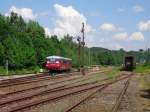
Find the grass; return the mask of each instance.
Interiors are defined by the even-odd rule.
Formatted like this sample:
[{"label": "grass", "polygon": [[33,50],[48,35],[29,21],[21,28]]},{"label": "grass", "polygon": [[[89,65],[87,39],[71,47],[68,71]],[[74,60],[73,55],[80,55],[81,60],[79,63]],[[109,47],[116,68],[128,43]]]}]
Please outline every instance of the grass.
[{"label": "grass", "polygon": [[6,69],[5,71],[4,67],[0,67],[0,75],[4,74],[5,76],[6,73]]},{"label": "grass", "polygon": [[147,80],[147,76],[142,76],[140,79],[140,86],[143,90],[146,89],[144,90],[149,89],[150,89],[150,86],[148,81]]},{"label": "grass", "polygon": [[139,73],[146,74],[150,73],[150,65],[139,64],[138,66],[137,64],[136,70],[135,68],[134,72]]},{"label": "grass", "polygon": [[120,70],[116,67],[117,68],[113,68],[112,70],[102,73],[99,73],[94,76],[91,80],[96,80],[102,78],[112,78],[112,79],[119,75],[120,75]]},{"label": "grass", "polygon": [[38,73],[40,71],[40,67],[36,66],[38,67],[33,67],[21,69],[11,70],[10,69],[7,75],[6,70],[5,68],[0,66],[0,76],[4,76],[17,75],[21,75],[34,73]]},{"label": "grass", "polygon": [[140,64],[139,63],[136,67],[136,68],[133,72],[137,73],[141,73],[141,75],[139,79],[140,83],[140,87],[143,89],[150,89],[150,84],[149,86],[150,80],[149,81],[150,74],[149,76],[150,72],[150,65]]}]

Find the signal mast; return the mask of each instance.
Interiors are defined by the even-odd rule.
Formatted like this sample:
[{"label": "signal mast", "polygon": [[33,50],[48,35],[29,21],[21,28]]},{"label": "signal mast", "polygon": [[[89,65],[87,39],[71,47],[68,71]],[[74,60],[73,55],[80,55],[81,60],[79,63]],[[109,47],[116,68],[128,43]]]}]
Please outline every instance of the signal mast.
[{"label": "signal mast", "polygon": [[[77,37],[78,45],[79,43],[78,50],[78,61],[79,67],[79,71],[81,71],[84,76],[85,74],[84,61],[84,52],[85,40],[84,31],[85,33],[84,24],[83,22],[82,25],[81,31],[82,35],[82,40],[80,36]],[[81,47],[82,49],[82,57],[81,56]],[[81,57],[82,59],[82,63],[81,61]]]}]

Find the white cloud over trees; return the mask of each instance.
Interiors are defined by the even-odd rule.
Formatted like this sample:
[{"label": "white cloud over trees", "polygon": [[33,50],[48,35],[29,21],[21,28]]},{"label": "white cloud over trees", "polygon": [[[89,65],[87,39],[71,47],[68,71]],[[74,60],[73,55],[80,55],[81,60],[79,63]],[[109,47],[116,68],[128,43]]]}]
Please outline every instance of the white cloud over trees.
[{"label": "white cloud over trees", "polygon": [[51,32],[49,28],[47,27],[45,27],[44,30],[45,30],[45,34],[48,36],[51,36]]},{"label": "white cloud over trees", "polygon": [[144,40],[144,35],[140,32],[133,32],[129,38],[129,39],[134,40]]},{"label": "white cloud over trees", "polygon": [[11,8],[10,6],[9,12],[8,12],[4,15],[9,16],[11,12],[14,12],[21,16],[26,20],[31,20],[36,18],[37,16],[37,14],[34,14],[32,9],[30,8],[17,8],[16,6],[12,6]]},{"label": "white cloud over trees", "polygon": [[117,40],[130,40],[143,41],[144,39],[144,35],[140,32],[134,32],[130,35],[129,36],[127,32],[121,32],[123,33],[118,33],[113,36],[114,39]]},{"label": "white cloud over trees", "polygon": [[65,6],[67,7],[57,4],[56,5],[55,3],[54,8],[56,12],[57,18],[55,24],[55,26],[52,32],[54,34],[58,34],[56,35],[62,36],[68,34],[72,35],[73,36],[77,36],[77,35],[81,30],[81,26],[83,22],[84,22],[86,26],[85,29],[87,33],[91,31],[92,29],[90,25],[88,23],[87,25],[87,20],[85,16],[76,10],[71,6]]}]

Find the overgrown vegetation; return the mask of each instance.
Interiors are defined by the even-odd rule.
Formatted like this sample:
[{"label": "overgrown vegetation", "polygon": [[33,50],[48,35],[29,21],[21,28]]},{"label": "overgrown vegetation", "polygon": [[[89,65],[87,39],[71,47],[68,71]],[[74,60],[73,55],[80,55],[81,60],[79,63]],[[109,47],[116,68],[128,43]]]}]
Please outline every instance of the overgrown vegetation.
[{"label": "overgrown vegetation", "polygon": [[135,67],[137,68],[133,71],[139,73],[146,74],[150,73],[150,65],[143,64],[139,64]]},{"label": "overgrown vegetation", "polygon": [[[0,14],[0,67],[0,74],[4,74],[4,69],[7,59],[8,61],[9,69],[14,71],[23,70],[25,69],[41,67],[45,59],[45,57],[52,55],[58,55],[68,57],[72,59],[73,61],[73,66],[76,67],[78,66],[78,44],[74,41],[72,36],[67,35],[61,38],[54,35],[50,37],[45,35],[44,29],[38,22],[34,21],[30,21],[26,22],[22,17],[17,15],[17,14],[12,12],[9,18]],[[122,49],[117,51],[113,50],[113,51],[107,49],[94,47],[92,48],[87,48],[86,46],[84,54],[84,61],[86,65],[92,64],[111,65],[121,65],[123,60],[123,56],[127,53]],[[129,52],[132,54],[136,55],[136,61],[139,62],[147,56],[143,53],[139,52]]]}]

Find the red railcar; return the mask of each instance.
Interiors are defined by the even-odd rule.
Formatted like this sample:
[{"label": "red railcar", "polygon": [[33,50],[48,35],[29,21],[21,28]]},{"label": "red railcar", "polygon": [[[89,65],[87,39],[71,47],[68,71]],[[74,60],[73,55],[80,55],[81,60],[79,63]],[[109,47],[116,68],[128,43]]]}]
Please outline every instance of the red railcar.
[{"label": "red railcar", "polygon": [[69,58],[68,58],[57,56],[48,56],[50,57],[46,57],[45,68],[49,71],[70,71],[72,67],[71,61],[73,61]]}]

